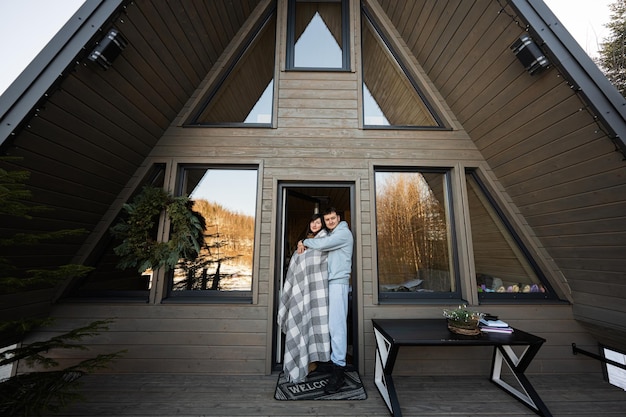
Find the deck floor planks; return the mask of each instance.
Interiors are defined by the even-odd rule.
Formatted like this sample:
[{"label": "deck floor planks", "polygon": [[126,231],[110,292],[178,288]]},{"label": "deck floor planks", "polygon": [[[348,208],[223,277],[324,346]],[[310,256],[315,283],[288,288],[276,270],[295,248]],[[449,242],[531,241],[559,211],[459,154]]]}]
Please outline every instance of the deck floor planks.
[{"label": "deck floor planks", "polygon": [[[81,380],[80,391],[85,400],[73,404],[55,416],[75,417],[82,416],[289,416],[386,416],[390,415],[374,384],[372,376],[362,377],[368,397],[365,401],[278,401],[273,398],[277,376],[232,376],[173,374],[97,374],[84,376]],[[494,385],[484,376],[399,376],[394,379],[404,416],[439,417],[445,416],[500,417],[535,416],[532,411]],[[596,375],[530,375],[529,379],[555,417],[626,416],[626,391],[610,385]]]}]

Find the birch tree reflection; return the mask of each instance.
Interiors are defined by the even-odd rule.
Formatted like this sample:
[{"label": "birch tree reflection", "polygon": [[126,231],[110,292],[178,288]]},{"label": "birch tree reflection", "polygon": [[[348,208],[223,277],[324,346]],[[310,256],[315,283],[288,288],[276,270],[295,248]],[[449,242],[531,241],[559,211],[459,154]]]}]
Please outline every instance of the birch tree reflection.
[{"label": "birch tree reflection", "polygon": [[444,174],[400,173],[378,172],[376,176],[376,202],[378,269],[381,291],[451,291],[449,246],[448,241],[448,228],[446,220]]}]

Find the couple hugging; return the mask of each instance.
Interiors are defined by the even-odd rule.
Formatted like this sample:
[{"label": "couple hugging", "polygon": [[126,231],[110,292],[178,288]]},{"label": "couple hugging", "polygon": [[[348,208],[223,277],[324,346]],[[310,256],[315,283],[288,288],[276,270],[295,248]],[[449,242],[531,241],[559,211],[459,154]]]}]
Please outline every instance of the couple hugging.
[{"label": "couple hugging", "polygon": [[283,362],[283,369],[290,382],[303,382],[310,373],[331,373],[329,382],[324,391],[331,394],[339,391],[345,381],[344,374],[346,365],[348,297],[352,264],[353,237],[347,223],[341,219],[335,208],[327,208],[322,215],[314,214],[311,219],[306,240],[299,241],[297,249],[291,259],[280,298],[278,316],[278,323],[285,336],[285,350]]}]

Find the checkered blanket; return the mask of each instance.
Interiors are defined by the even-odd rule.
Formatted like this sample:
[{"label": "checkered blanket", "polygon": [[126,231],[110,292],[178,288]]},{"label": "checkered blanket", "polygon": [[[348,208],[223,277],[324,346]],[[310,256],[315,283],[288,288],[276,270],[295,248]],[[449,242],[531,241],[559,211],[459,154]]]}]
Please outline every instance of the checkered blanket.
[{"label": "checkered blanket", "polygon": [[285,350],[283,362],[283,368],[290,382],[302,382],[308,374],[308,363],[315,361],[330,361],[330,341],[328,325],[328,288],[327,253],[316,250],[308,249],[302,254],[293,253],[280,297],[278,316],[278,324],[285,335]]}]

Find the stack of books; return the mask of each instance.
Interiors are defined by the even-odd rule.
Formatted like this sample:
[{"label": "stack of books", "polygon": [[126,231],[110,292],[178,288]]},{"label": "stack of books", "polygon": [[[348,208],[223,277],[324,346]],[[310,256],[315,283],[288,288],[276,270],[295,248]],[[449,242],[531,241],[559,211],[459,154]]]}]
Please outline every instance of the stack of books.
[{"label": "stack of books", "polygon": [[512,333],[514,330],[504,321],[500,320],[496,317],[491,316],[487,316],[480,319],[479,323],[479,327],[482,333],[483,332],[508,333]]}]

